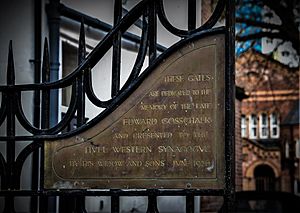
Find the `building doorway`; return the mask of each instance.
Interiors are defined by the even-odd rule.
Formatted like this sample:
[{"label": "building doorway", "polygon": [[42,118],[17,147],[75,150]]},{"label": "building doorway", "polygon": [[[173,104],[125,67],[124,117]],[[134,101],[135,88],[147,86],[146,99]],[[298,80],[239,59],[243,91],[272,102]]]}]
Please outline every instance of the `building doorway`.
[{"label": "building doorway", "polygon": [[273,170],[270,166],[266,165],[259,165],[255,168],[254,173],[255,181],[256,191],[264,192],[265,191],[275,191],[275,182],[276,184],[275,174]]}]

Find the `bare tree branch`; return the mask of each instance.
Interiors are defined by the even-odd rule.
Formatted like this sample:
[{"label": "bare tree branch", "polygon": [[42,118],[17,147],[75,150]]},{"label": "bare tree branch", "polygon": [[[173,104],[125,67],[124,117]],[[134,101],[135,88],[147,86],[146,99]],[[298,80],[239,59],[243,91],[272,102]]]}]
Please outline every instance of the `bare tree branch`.
[{"label": "bare tree branch", "polygon": [[239,41],[245,41],[259,39],[264,37],[273,38],[271,39],[278,38],[282,39],[285,36],[280,33],[266,32],[264,32],[260,31],[262,32],[252,33],[254,34],[249,34],[241,36],[242,35],[236,35],[236,40]]},{"label": "bare tree branch", "polygon": [[[251,40],[259,39],[265,37],[273,39],[280,39],[287,42],[287,41],[291,42],[293,47],[297,53],[297,55],[300,55],[300,35],[299,31],[300,27],[297,19],[299,19],[299,12],[295,11],[300,9],[300,2],[295,0],[283,0],[279,1],[269,0],[241,0],[237,5],[237,10],[244,7],[249,8],[249,12],[243,13],[245,12],[240,13],[236,20],[237,23],[244,24],[242,27],[252,27],[257,28],[263,30],[260,32],[254,32],[249,34],[245,33],[238,33],[236,37],[237,41],[244,42]],[[256,20],[250,17],[256,17],[253,15],[251,15],[251,8],[258,6],[263,9],[269,8],[271,12],[281,20],[278,24],[272,23],[267,23],[268,19],[264,19],[262,16],[262,20]],[[270,20],[274,20],[272,16],[269,16]]]},{"label": "bare tree branch", "polygon": [[237,23],[244,23],[244,24],[253,26],[266,29],[281,30],[282,30],[282,26],[277,24],[273,24],[260,21],[250,20],[251,19],[241,18],[237,17],[236,20]]}]

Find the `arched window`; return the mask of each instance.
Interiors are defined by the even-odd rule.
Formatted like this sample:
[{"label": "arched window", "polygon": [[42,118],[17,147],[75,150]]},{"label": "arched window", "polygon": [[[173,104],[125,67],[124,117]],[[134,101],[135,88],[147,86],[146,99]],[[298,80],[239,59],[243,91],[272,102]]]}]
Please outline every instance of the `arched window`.
[{"label": "arched window", "polygon": [[260,165],[255,168],[254,173],[255,180],[256,186],[256,191],[275,191],[275,174],[273,170],[270,166],[266,165]]}]

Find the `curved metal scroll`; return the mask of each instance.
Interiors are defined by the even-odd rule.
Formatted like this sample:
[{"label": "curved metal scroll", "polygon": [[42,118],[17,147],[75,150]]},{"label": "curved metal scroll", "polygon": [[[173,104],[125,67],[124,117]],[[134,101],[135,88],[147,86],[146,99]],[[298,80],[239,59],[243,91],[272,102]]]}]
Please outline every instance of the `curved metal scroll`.
[{"label": "curved metal scroll", "polygon": [[186,37],[188,36],[204,30],[207,30],[213,27],[217,22],[221,16],[225,6],[225,0],[222,0],[218,1],[216,7],[213,12],[209,19],[201,26],[200,27],[193,30],[182,30],[175,27],[169,22],[167,18],[165,13],[164,8],[163,0],[158,0],[159,4],[158,5],[158,15],[159,19],[165,28],[170,32],[175,35],[182,37]]},{"label": "curved metal scroll", "polygon": [[[25,161],[31,153],[36,151],[43,146],[42,139],[56,139],[71,136],[90,128],[116,109],[119,104],[128,97],[149,73],[157,61],[164,60],[161,56],[156,57],[156,49],[157,44],[156,39],[157,29],[156,22],[158,18],[167,31],[177,36],[187,39],[196,34],[213,31],[212,28],[220,18],[225,7],[226,0],[219,0],[210,18],[201,26],[195,29],[186,30],[178,29],[170,23],[166,15],[164,8],[163,0],[142,0],[121,19],[115,25],[90,53],[89,55],[85,56],[85,45],[84,24],[82,21],[79,42],[80,43],[79,64],[71,73],[62,79],[53,82],[49,82],[50,67],[47,42],[45,42],[44,50],[43,65],[42,69],[44,76],[41,83],[33,84],[23,84],[15,85],[12,51],[11,44],[9,51],[9,63],[8,70],[7,85],[1,85],[0,90],[2,97],[0,109],[0,125],[3,125],[5,119],[10,121],[11,134],[4,136],[0,136],[0,140],[12,144],[16,141],[33,140],[33,142],[22,150],[15,160],[15,155],[9,159],[10,166],[15,166],[15,168],[8,170],[7,163],[0,152],[0,173],[3,182],[9,180],[9,178],[14,178],[13,184],[15,188],[20,188],[20,183],[21,171]],[[142,16],[142,29],[137,56],[130,74],[124,84],[113,97],[107,100],[100,100],[96,95],[93,89],[91,73],[94,67],[113,46],[122,40],[115,40],[122,35]],[[70,103],[67,112],[61,121],[57,122],[54,126],[50,127],[48,123],[49,118],[48,114],[50,90],[60,89],[72,86],[72,94]],[[46,122],[37,127],[32,124],[26,116],[22,104],[22,91],[36,91],[42,94],[42,104],[41,120]],[[106,109],[92,120],[87,123],[81,122],[77,129],[62,134],[62,132],[75,116],[76,112],[82,116],[85,114],[79,110],[85,110],[81,102],[86,96],[95,106]],[[15,136],[15,117],[26,131],[32,135]],[[141,73],[142,68],[148,51],[151,65],[145,71]],[[155,203],[156,196],[152,196],[150,202]],[[9,148],[11,153],[14,148],[14,145]]]},{"label": "curved metal scroll", "polygon": [[[77,91],[78,85],[73,84],[80,76],[84,76],[84,92],[92,103],[98,107],[110,109],[109,111],[113,110],[113,106],[121,96],[120,95],[124,96],[124,92],[128,91],[128,88],[133,87],[134,82],[138,77],[145,59],[149,45],[150,33],[152,37],[154,32],[150,32],[149,24],[150,22],[150,14],[149,9],[153,8],[152,4],[156,4],[157,12],[154,17],[157,15],[164,27],[173,34],[182,37],[186,37],[203,31],[208,30],[214,26],[220,17],[225,6],[225,0],[219,0],[210,18],[201,26],[195,29],[189,30],[182,30],[175,27],[169,22],[165,14],[163,0],[149,1],[151,0],[144,0],[140,2],[115,25],[112,29],[99,43],[86,58],[82,57],[82,61],[75,70],[64,78],[53,82],[45,82],[38,84],[13,85],[13,89],[16,95],[16,106],[15,110],[16,116],[23,127],[35,137],[42,135],[51,138],[51,135],[57,134],[65,128],[74,116],[78,106]],[[112,46],[115,36],[119,33],[123,33],[138,20],[141,15],[143,18],[143,27],[137,56],[132,70],[127,80],[117,95],[108,100],[100,100],[93,91],[91,70]],[[49,128],[39,128],[32,125],[26,117],[22,107],[21,98],[21,91],[36,90],[43,91],[43,93],[52,89],[57,89],[66,87],[72,85],[72,96],[69,109],[63,119],[54,126]],[[3,122],[6,116],[6,102],[2,100],[0,111],[0,123]],[[0,86],[0,91],[2,91],[2,98],[6,97],[6,94],[11,92],[11,86]],[[47,63],[43,63],[43,68],[49,64],[49,59],[47,45],[45,42],[44,61],[48,61]],[[80,37],[80,43],[84,43],[84,27],[82,22]],[[68,133],[64,133],[64,137],[68,135]],[[99,116],[95,119],[99,120]]]}]

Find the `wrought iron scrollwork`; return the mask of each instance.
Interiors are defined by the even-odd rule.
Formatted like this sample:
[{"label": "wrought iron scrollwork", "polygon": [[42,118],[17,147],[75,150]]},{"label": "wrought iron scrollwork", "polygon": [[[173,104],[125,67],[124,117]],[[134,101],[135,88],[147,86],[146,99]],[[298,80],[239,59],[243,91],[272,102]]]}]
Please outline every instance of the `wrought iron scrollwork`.
[{"label": "wrought iron scrollwork", "polygon": [[[7,73],[7,85],[0,85],[0,90],[2,99],[0,109],[0,125],[6,124],[7,131],[5,136],[0,136],[0,141],[6,141],[7,147],[6,160],[0,152],[1,195],[7,196],[5,211],[11,207],[12,197],[22,193],[20,186],[21,171],[25,161],[31,153],[43,148],[43,139],[56,139],[73,135],[88,128],[101,120],[128,96],[144,76],[140,73],[148,52],[149,58],[149,67],[165,55],[158,56],[157,50],[163,50],[157,43],[157,18],[161,23],[171,34],[187,39],[196,34],[213,31],[212,29],[220,18],[226,6],[227,10],[226,16],[232,16],[232,6],[228,7],[231,1],[219,0],[210,18],[202,25],[196,28],[196,21],[189,18],[188,30],[178,29],[169,22],[164,9],[163,0],[142,0],[131,10],[121,18],[120,11],[122,1],[116,0],[115,11],[118,12],[114,25],[105,36],[87,56],[86,54],[84,24],[86,16],[81,16],[81,22],[78,52],[78,67],[65,77],[50,83],[50,63],[47,38],[45,39],[44,46],[42,69],[42,79],[40,83],[24,84],[15,84],[15,75],[12,42],[9,46]],[[127,29],[142,17],[141,37],[137,39],[139,43],[139,47],[133,68],[123,86],[120,86],[120,52],[122,36],[128,38]],[[114,50],[114,65],[112,71],[114,76],[111,91],[111,98],[107,100],[100,100],[95,93],[92,83],[92,73],[94,67],[113,46]],[[50,92],[61,88],[72,87],[72,95],[67,112],[57,124],[50,126],[49,122],[50,102]],[[41,110],[40,117],[41,123],[37,126],[31,123],[25,114],[22,104],[22,93],[28,91],[37,91],[41,96]],[[163,194],[170,196],[172,192],[155,190],[148,192],[126,192],[117,190],[101,193],[106,195],[115,196],[112,205],[119,201],[119,195],[149,195],[148,212],[157,212],[156,196]],[[85,96],[94,106],[106,109],[88,123],[85,122]],[[200,192],[190,192],[187,197],[187,212],[193,209],[193,199],[195,194],[205,194],[222,195],[223,191],[202,191]],[[41,185],[40,191],[36,190],[27,191],[26,196],[45,196],[59,194],[64,192],[44,192]],[[78,17],[73,10],[61,4],[55,4],[62,15],[66,14],[70,17]],[[25,147],[15,159],[15,141],[33,141]],[[77,112],[77,129],[67,132],[62,132],[74,117]],[[30,135],[16,135],[16,124],[17,120]],[[69,193],[76,195],[87,195],[88,193],[83,191]],[[187,195],[186,191],[180,189],[176,195]],[[190,6],[195,6],[195,0],[188,0]],[[226,27],[229,37],[229,29],[233,27],[227,23]],[[7,189],[13,189],[20,190],[13,194]],[[102,192],[88,192],[92,195],[98,195]],[[84,212],[84,207],[79,207],[78,212]],[[42,162],[40,168],[42,180],[43,169]],[[188,10],[195,13],[197,10]],[[195,18],[195,14],[190,15]]]},{"label": "wrought iron scrollwork", "polygon": [[[50,68],[49,63],[48,45],[45,40],[44,51],[43,64],[42,68],[44,77],[42,83],[0,86],[0,90],[4,99],[12,91],[14,91],[15,100],[15,114],[22,126],[32,135],[31,139],[42,135],[45,138],[52,138],[52,135],[60,133],[68,124],[74,116],[76,111],[79,115],[84,114],[84,98],[85,94],[94,105],[101,108],[111,108],[112,106],[123,92],[128,90],[139,76],[148,50],[152,61],[156,58],[156,29],[153,28],[154,20],[158,17],[164,27],[172,34],[185,38],[199,32],[211,29],[219,19],[225,6],[225,1],[218,1],[217,5],[210,18],[201,26],[195,29],[183,30],[174,27],[168,20],[165,14],[163,0],[152,1],[148,0],[144,0],[139,3],[117,23],[86,58],[84,24],[84,17],[82,19],[79,42],[78,67],[72,72],[64,78],[53,82],[49,82],[49,76],[47,77]],[[96,95],[93,90],[91,73],[94,66],[102,59],[105,54],[111,47],[115,46],[114,41],[119,33],[122,34],[142,16],[143,24],[138,53],[132,70],[128,78],[122,88],[115,89],[116,91],[109,100],[100,100]],[[51,127],[44,126],[39,128],[32,125],[26,117],[22,107],[21,98],[22,91],[35,91],[37,90],[42,92],[42,105],[42,117],[47,120],[49,119],[45,114],[48,110],[47,104],[49,101],[49,91],[56,89],[64,88],[72,86],[72,95],[68,110],[64,117],[55,126]],[[0,112],[0,119],[1,123],[5,120],[6,112],[6,101],[2,101]],[[83,116],[81,115],[79,120],[80,126],[84,125]],[[155,43],[150,44],[152,39],[153,36]],[[64,137],[68,135],[65,132]],[[120,60],[115,63],[120,63]],[[3,141],[4,138],[0,137]]]},{"label": "wrought iron scrollwork", "polygon": [[175,27],[169,22],[167,18],[165,13],[164,8],[163,0],[158,0],[158,15],[159,19],[165,28],[171,33],[180,37],[186,38],[188,36],[195,34],[195,33],[210,29],[214,26],[220,18],[224,9],[225,5],[225,1],[222,0],[218,1],[216,6],[211,16],[210,17],[204,24],[197,28],[189,30],[182,30]]}]

